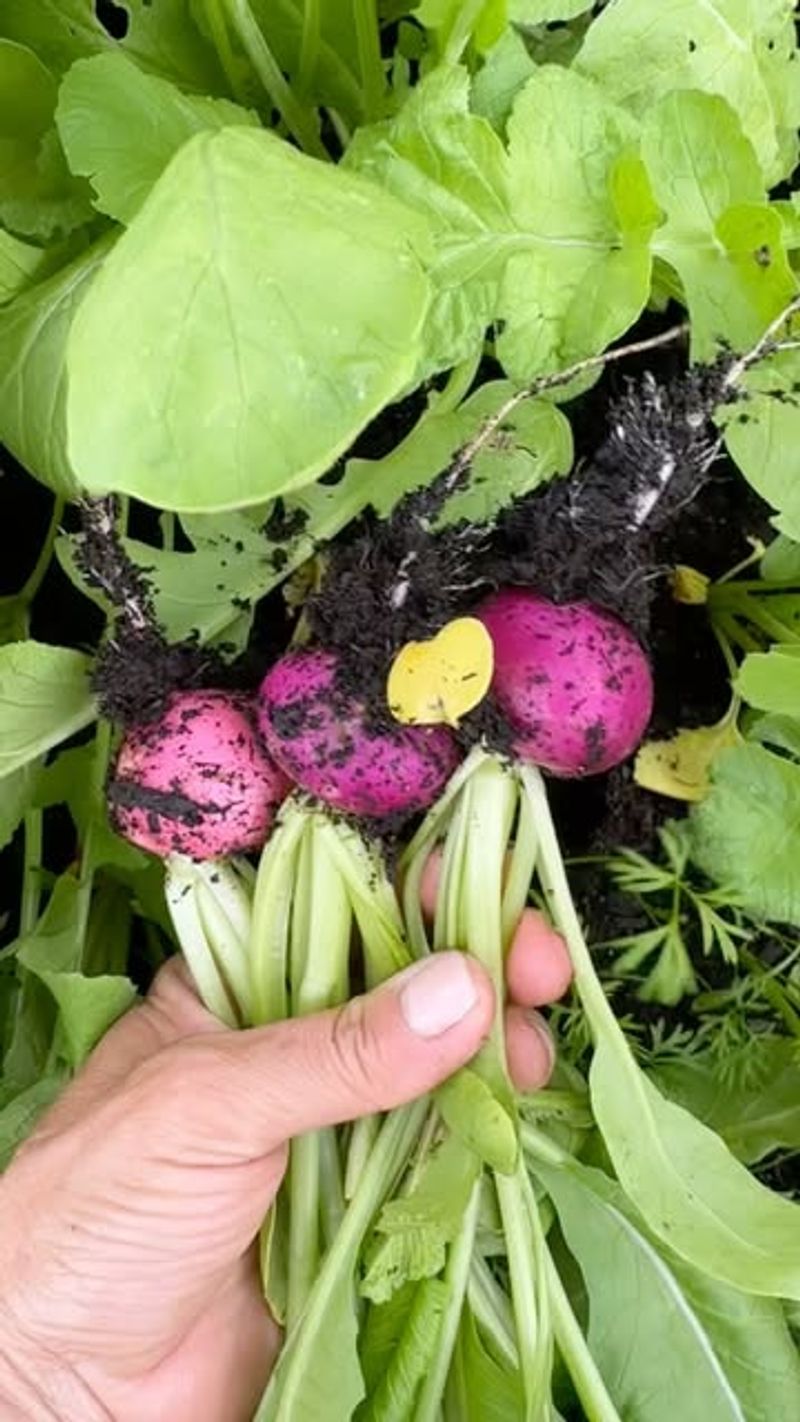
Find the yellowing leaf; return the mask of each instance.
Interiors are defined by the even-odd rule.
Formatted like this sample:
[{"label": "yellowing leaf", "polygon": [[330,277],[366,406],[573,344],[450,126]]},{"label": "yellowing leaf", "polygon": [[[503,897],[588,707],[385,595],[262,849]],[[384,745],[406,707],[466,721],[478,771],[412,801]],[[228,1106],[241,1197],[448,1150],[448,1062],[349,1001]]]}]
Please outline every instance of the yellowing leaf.
[{"label": "yellowing leaf", "polygon": [[671,586],[673,599],[680,604],[691,605],[703,605],[707,602],[708,592],[710,581],[709,577],[691,566],[679,564],[674,568],[671,580]]},{"label": "yellowing leaf", "polygon": [[736,705],[721,721],[711,726],[680,731],[675,737],[667,740],[646,742],[637,753],[634,769],[634,778],[642,788],[680,800],[697,801],[704,799],[710,789],[709,770],[714,759],[719,752],[740,742],[735,716]]},{"label": "yellowing leaf", "polygon": [[492,679],[494,658],[492,639],[483,624],[475,618],[465,617],[450,622],[430,641],[407,643],[397,655],[390,670],[387,687],[388,702],[393,716],[402,723],[424,725],[446,724],[457,725],[460,718],[479,704],[485,697]]}]

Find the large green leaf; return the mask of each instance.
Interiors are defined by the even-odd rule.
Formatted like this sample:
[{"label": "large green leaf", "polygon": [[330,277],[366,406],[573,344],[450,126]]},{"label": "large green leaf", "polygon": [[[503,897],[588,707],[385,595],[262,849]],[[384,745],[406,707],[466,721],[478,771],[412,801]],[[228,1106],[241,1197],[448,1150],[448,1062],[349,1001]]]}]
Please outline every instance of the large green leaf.
[{"label": "large green leaf", "polygon": [[178,148],[197,133],[237,125],[258,126],[256,115],[225,100],[183,94],[172,82],[145,73],[121,53],[97,56],[74,64],[60,86],[56,122],[71,170],[91,180],[99,210],[128,224]]},{"label": "large green leaf", "polygon": [[503,321],[496,347],[508,373],[523,381],[600,350],[634,321],[647,300],[650,283],[649,237],[657,218],[644,169],[636,156],[637,126],[627,113],[608,102],[596,86],[558,66],[544,66],[533,75],[516,99],[508,125],[508,154],[487,120],[469,111],[468,75],[460,69],[438,70],[418,86],[395,119],[358,133],[346,160],[421,210],[429,221],[436,254],[431,272],[435,296],[426,337],[426,356],[432,365],[446,365],[474,349],[491,320]]},{"label": "large green leaf", "polygon": [[0,777],[10,774],[89,724],[95,714],[89,682],[89,658],[80,652],[27,640],[0,647]]},{"label": "large green leaf", "polygon": [[739,902],[756,916],[800,925],[800,860],[797,849],[800,832],[800,767],[756,744],[728,749],[716,758],[711,772],[712,788],[706,799],[691,811],[692,856],[701,868],[714,880],[730,888]]},{"label": "large green leaf", "polygon": [[800,1298],[800,1207],[763,1187],[730,1153],[718,1136],[691,1114],[666,1099],[636,1067],[618,1030],[599,1035],[589,1075],[593,1110],[620,1184],[655,1234],[689,1262],[719,1280],[747,1292],[776,1297]]},{"label": "large green leaf", "polygon": [[643,4],[641,0],[615,0],[591,25],[577,60],[578,69],[599,81],[612,98],[627,104],[640,114],[662,96],[682,90],[699,90],[724,98],[736,113],[759,159],[764,179],[770,186],[793,171],[797,150],[797,126],[800,121],[800,84],[793,19],[794,0],[659,0],[658,4]]},{"label": "large green leaf", "polygon": [[768,653],[753,653],[745,657],[735,681],[735,688],[739,695],[752,706],[760,710],[793,716],[800,713],[800,657],[792,654],[792,648],[780,649],[774,646]]},{"label": "large green leaf", "polygon": [[66,385],[65,350],[72,319],[108,248],[106,240],[46,281],[22,293],[0,313],[0,439],[27,470],[58,493],[71,499],[78,491],[66,452]]},{"label": "large green leaf", "polygon": [[649,296],[651,269],[649,242],[657,217],[646,173],[636,153],[637,126],[592,84],[558,65],[541,69],[527,84],[516,101],[508,124],[511,200],[516,222],[528,238],[508,261],[500,298],[500,312],[505,324],[498,341],[498,354],[509,373],[523,379],[542,370],[557,369],[603,349],[635,321]]},{"label": "large green leaf", "polygon": [[[773,1417],[793,1415],[800,1405],[800,1362],[777,1300],[750,1296],[720,1283],[687,1264],[661,1241],[656,1242],[616,1181],[598,1171],[576,1163],[565,1170],[543,1169],[542,1175],[553,1196],[569,1245],[578,1260],[589,1290],[589,1342],[604,1375],[609,1367],[632,1405],[621,1412],[643,1422],[674,1418],[680,1398],[682,1417],[701,1416],[697,1406],[704,1400],[709,1417],[741,1416],[749,1422],[770,1422]],[[616,1384],[611,1387],[614,1400],[621,1403]]]},{"label": "large green leaf", "polygon": [[637,1422],[670,1422],[677,1415],[685,1422],[745,1422],[745,1416],[703,1327],[655,1248],[618,1207],[621,1190],[599,1172],[577,1165],[571,1169],[537,1168],[556,1206],[566,1242],[579,1265],[587,1291],[589,1311],[588,1344],[621,1417],[635,1418]]},{"label": "large green leaf", "polygon": [[54,126],[57,87],[54,79],[32,50],[8,40],[0,39],[0,222],[17,234],[48,240],[68,233],[91,218],[90,194],[85,183],[74,178],[67,168]]},{"label": "large green leaf", "polygon": [[11,840],[17,828],[30,805],[36,789],[38,767],[28,764],[21,767],[3,777],[0,792],[0,850],[4,849]]},{"label": "large green leaf", "polygon": [[309,483],[332,464],[372,416],[408,384],[417,365],[429,285],[412,245],[418,227],[414,216],[358,178],[304,156],[269,133],[236,128],[196,136],[177,154],[105,264],[73,325],[69,343],[68,446],[77,475],[92,493],[113,489],[174,510],[207,511],[246,505]]},{"label": "large green leaf", "polygon": [[112,42],[96,17],[94,0],[0,0],[0,35],[32,48],[53,74],[64,72],[74,60],[112,47]]},{"label": "large green leaf", "polygon": [[692,320],[692,352],[697,359],[710,359],[722,343],[739,350],[750,349],[771,319],[782,311],[793,296],[797,284],[783,246],[784,227],[779,214],[768,207],[756,156],[733,111],[720,97],[680,91],[668,95],[649,110],[642,127],[642,154],[658,201],[667,217],[655,236],[653,250],[678,273]]}]

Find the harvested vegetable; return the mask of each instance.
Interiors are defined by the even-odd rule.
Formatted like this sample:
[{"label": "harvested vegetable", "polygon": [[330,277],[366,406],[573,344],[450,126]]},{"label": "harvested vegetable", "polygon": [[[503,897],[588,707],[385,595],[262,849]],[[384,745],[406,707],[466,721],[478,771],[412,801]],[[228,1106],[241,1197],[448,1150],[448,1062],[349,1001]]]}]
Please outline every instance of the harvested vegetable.
[{"label": "harvested vegetable", "polygon": [[615,616],[583,602],[559,606],[525,589],[504,589],[479,607],[476,614],[488,629],[494,646],[493,694],[510,727],[514,754],[560,776],[580,776],[605,772],[629,756],[641,740],[652,713],[653,689],[648,661],[635,637]]},{"label": "harvested vegetable", "polygon": [[160,719],[129,731],[122,745],[107,789],[112,825],[131,842],[162,857],[177,852],[199,860],[261,848],[268,836],[276,811],[291,787],[287,775],[269,758],[257,733],[254,703],[247,697],[212,690],[174,694]]},{"label": "harvested vegetable", "polygon": [[366,704],[356,694],[337,685],[337,656],[315,648],[288,653],[268,672],[261,685],[258,698],[259,725],[270,755],[295,782],[333,808],[370,819],[385,820],[425,808],[437,797],[459,760],[459,751],[451,734],[445,727],[405,727],[371,724]]}]

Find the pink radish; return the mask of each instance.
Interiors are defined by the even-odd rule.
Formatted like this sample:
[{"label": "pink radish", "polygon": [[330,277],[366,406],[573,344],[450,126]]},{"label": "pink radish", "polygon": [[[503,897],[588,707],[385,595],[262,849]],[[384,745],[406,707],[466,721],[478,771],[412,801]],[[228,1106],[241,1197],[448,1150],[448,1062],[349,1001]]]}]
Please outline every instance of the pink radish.
[{"label": "pink radish", "polygon": [[329,651],[305,649],[286,653],[266,675],[259,692],[259,726],[270,755],[297,784],[333,808],[366,818],[385,819],[425,808],[435,800],[461,757],[451,732],[442,726],[373,728],[367,722],[364,702],[336,687],[337,656]]},{"label": "pink radish", "polygon": [[641,740],[652,713],[653,695],[652,679],[647,656],[630,630],[613,615],[586,602],[558,605],[529,590],[510,587],[489,598],[475,612],[493,638],[495,661],[492,694],[510,727],[514,754],[562,777],[580,777],[606,771],[629,756]]},{"label": "pink radish", "polygon": [[276,812],[291,787],[288,778],[270,759],[259,739],[253,705],[249,698],[216,690],[175,693],[160,720],[132,729],[122,744],[107,791],[113,827],[135,844],[163,857],[175,851],[200,860],[259,848],[266,841]]}]

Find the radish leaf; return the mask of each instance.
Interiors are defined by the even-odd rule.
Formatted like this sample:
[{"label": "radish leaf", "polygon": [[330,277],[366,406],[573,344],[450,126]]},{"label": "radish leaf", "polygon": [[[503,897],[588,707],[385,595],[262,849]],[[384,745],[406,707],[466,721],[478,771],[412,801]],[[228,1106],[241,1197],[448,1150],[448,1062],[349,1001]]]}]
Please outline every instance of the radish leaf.
[{"label": "radish leaf", "polygon": [[7,644],[0,648],[0,777],[12,773],[71,735],[90,724],[96,715],[89,683],[90,658],[75,650],[47,645],[32,640]]},{"label": "radish leaf", "polygon": [[[309,159],[268,133],[235,128],[196,136],[176,155],[107,261],[72,330],[69,351],[69,451],[79,476],[92,493],[113,488],[170,509],[195,512],[244,506],[309,483],[334,462],[368,420],[410,381],[418,364],[420,332],[428,300],[428,284],[413,245],[420,227],[415,216],[356,177]],[[97,399],[97,369],[104,371],[104,399]]]},{"label": "radish leaf", "polygon": [[146,74],[121,53],[100,56],[76,63],[65,77],[59,93],[56,122],[72,172],[90,179],[95,190],[98,210],[128,224],[176,151],[196,133],[237,125],[258,126],[258,118],[251,112],[225,100],[183,94],[169,81]]}]

